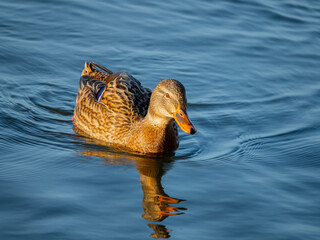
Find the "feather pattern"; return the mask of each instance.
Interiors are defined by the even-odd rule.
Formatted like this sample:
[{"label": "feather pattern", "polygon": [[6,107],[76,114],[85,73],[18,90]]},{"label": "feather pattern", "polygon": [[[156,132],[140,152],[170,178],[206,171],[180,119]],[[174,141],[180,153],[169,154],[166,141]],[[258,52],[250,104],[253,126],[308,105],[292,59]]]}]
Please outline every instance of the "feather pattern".
[{"label": "feather pattern", "polygon": [[[153,106],[149,106],[152,94],[151,90],[142,86],[140,82],[127,72],[121,71],[114,73],[108,69],[95,63],[86,63],[80,79],[79,88],[74,114],[73,121],[76,130],[82,134],[101,140],[112,146],[128,149],[128,150],[143,153],[162,153],[174,151],[179,146],[177,125],[172,117],[159,117],[157,113],[159,104],[163,105],[161,101],[155,100]],[[174,80],[163,80],[161,86],[156,88],[162,89],[156,93],[155,98],[165,98],[161,95],[168,83],[180,87],[180,91],[173,89],[179,96],[184,96],[180,99],[181,104],[186,104],[185,91],[181,83]]]},{"label": "feather pattern", "polygon": [[[150,100],[151,90],[142,87],[140,82],[135,79],[132,75],[124,71],[113,73],[105,68],[100,66],[99,68],[104,70],[104,73],[94,68],[98,64],[86,63],[85,69],[80,79],[79,90],[73,121],[75,125],[87,134],[93,137],[104,140],[111,143],[122,145],[123,140],[130,129],[131,125],[140,120],[146,116]],[[99,99],[97,97],[97,93],[102,89],[104,90]]]}]

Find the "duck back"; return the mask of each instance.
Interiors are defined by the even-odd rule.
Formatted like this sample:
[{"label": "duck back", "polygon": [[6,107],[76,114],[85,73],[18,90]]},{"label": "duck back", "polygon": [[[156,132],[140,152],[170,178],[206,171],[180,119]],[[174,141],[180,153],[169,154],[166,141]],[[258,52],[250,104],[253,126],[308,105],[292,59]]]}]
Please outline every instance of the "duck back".
[{"label": "duck back", "polygon": [[[151,94],[150,90],[141,86],[141,83],[128,73],[124,71],[113,73],[109,70],[96,64],[89,63],[84,69],[80,80],[79,89],[73,120],[75,127],[90,136],[114,144],[122,144],[124,140],[131,132],[131,127],[137,122],[142,120],[146,115],[148,110]],[[97,68],[104,70],[100,72]]]}]

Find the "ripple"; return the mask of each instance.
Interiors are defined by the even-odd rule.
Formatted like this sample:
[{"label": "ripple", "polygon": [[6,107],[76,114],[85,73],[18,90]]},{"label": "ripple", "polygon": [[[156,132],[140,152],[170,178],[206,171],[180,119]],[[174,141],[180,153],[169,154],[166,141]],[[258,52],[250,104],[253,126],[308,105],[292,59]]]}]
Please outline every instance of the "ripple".
[{"label": "ripple", "polygon": [[[319,189],[320,124],[319,49],[319,1],[251,1],[243,0],[186,2],[173,4],[173,2],[117,1],[82,1],[32,1],[31,5],[23,1],[0,1],[1,44],[0,49],[0,150],[1,154],[0,181],[4,193],[0,197],[0,201],[4,211],[4,227],[0,234],[0,239],[21,238],[84,238],[112,236],[125,239],[144,239],[148,234],[141,230],[148,228],[144,220],[140,222],[142,194],[139,184],[139,175],[156,176],[170,170],[162,186],[164,190],[185,197],[189,211],[174,220],[163,221],[160,230],[172,229],[172,236],[181,239],[216,236],[218,240],[230,236],[258,239],[273,235],[285,239],[309,239],[317,234],[318,200],[316,194]],[[180,80],[188,90],[189,116],[199,131],[193,136],[180,132],[180,146],[174,154],[154,157],[141,157],[96,144],[74,133],[71,119],[76,99],[79,78],[84,61],[93,59],[114,69],[127,69],[146,85],[154,87],[159,80],[170,77]]]},{"label": "ripple", "polygon": [[310,166],[319,165],[320,163],[317,159],[317,153],[313,150],[317,149],[316,147],[320,145],[316,139],[318,138],[313,135],[315,129],[319,129],[319,126],[302,126],[292,129],[288,129],[284,131],[277,131],[268,135],[256,136],[244,136],[240,137],[240,147],[248,159],[259,160],[274,159],[268,162],[271,164],[276,162],[279,164],[282,159],[290,159],[281,164],[289,165],[292,159],[292,164],[297,164],[301,166]]},{"label": "ripple", "polygon": [[[251,135],[240,136],[238,139],[228,142],[228,148],[224,147],[223,149],[215,148],[211,143],[207,147],[203,144],[199,144],[200,147],[195,152],[185,152],[182,148],[182,155],[178,150],[178,155],[174,158],[180,162],[178,163],[195,165],[230,164],[241,164],[253,162],[263,162],[263,164],[292,166],[315,167],[320,165],[318,158],[320,151],[315,151],[315,149],[320,149],[320,144],[317,136],[313,136],[312,133],[316,127],[314,126],[301,127],[294,129],[271,133],[264,135],[257,136]],[[319,132],[320,126],[317,127]]]},{"label": "ripple", "polygon": [[[13,85],[8,84],[2,90],[4,94],[4,100],[2,103],[2,114],[3,118],[1,122],[2,126],[11,126],[3,134],[3,136],[6,140],[6,144],[13,146],[18,144],[22,144],[32,146],[46,146],[52,148],[69,148],[66,143],[68,143],[70,138],[66,133],[71,132],[72,130],[71,117],[73,113],[73,106],[75,99],[75,93],[69,95],[66,88],[64,88],[57,84],[52,83],[46,84],[28,84],[15,86],[15,91],[9,91]],[[19,94],[23,91],[23,95]],[[11,133],[15,131],[15,135]]]}]

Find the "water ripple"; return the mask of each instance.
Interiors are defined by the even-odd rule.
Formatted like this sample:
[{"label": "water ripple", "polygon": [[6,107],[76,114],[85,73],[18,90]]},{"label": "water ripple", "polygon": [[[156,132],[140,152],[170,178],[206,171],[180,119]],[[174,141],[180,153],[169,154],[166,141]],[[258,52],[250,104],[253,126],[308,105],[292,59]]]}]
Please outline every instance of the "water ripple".
[{"label": "water ripple", "polygon": [[[153,236],[171,229],[173,238],[181,239],[218,238],[266,239],[270,236],[278,236],[282,239],[311,239],[318,235],[319,201],[316,195],[319,191],[320,143],[320,102],[319,73],[320,51],[319,44],[320,6],[317,0],[257,1],[238,0],[218,1],[111,1],[19,1],[0,1],[0,67],[0,150],[1,154],[0,169],[2,229],[0,239],[58,239],[89,239],[110,236],[121,239],[145,239],[148,234],[143,229],[150,230],[145,221],[140,221],[142,199],[139,175],[158,176],[168,172],[161,187],[161,179],[143,178],[157,185],[159,190],[185,198],[189,210],[174,221],[163,221],[163,225],[153,228],[156,232]],[[75,134],[71,120],[76,99],[80,74],[85,61],[92,60],[107,65],[113,70],[127,69],[146,86],[152,88],[162,79],[174,78],[182,82],[186,88],[188,99],[188,115],[199,131],[193,136],[180,132],[180,146],[174,154],[155,157],[141,157],[118,151]]]}]

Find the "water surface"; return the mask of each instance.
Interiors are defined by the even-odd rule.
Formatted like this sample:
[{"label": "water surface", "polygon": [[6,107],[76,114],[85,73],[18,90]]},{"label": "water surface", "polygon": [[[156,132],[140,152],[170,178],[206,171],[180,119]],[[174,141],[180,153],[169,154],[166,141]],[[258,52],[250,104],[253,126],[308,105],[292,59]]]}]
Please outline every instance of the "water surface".
[{"label": "water surface", "polygon": [[[0,132],[0,212],[0,239],[148,239],[155,237],[178,239],[320,239],[320,233],[320,69],[320,1],[235,1],[133,1],[1,1],[0,6]],[[154,88],[159,81],[166,78],[175,78],[184,84],[187,91],[189,116],[199,131],[193,137],[180,131],[180,148],[171,156],[152,158],[135,156],[95,144],[73,132],[71,121],[81,72],[85,61],[95,61],[115,71],[123,69],[131,73],[147,87]]]}]

